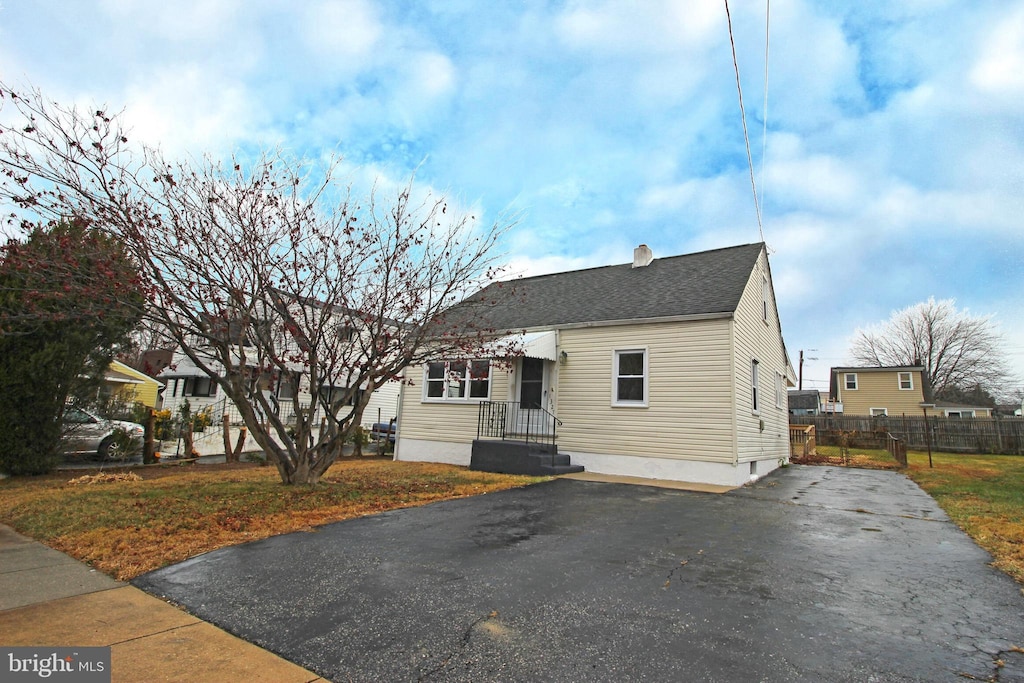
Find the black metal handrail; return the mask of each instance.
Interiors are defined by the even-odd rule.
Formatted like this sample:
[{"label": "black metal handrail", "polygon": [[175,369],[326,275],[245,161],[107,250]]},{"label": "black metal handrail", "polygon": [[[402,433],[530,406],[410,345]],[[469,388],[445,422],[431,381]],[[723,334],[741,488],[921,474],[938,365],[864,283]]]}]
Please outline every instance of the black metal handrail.
[{"label": "black metal handrail", "polygon": [[561,421],[547,410],[539,407],[526,408],[518,401],[487,401],[479,403],[478,414],[478,426],[477,439],[485,438],[531,442],[555,447],[557,435],[557,427],[562,425]]}]

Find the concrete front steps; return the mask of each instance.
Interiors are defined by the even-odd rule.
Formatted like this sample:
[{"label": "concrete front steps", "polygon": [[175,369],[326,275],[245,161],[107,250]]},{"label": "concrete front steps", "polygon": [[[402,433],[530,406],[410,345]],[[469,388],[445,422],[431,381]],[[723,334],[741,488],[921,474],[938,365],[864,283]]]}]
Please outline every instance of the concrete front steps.
[{"label": "concrete front steps", "polygon": [[558,453],[557,446],[523,441],[503,440],[473,440],[472,447],[470,470],[509,474],[519,474],[539,476],[550,475],[557,475],[582,472],[584,467],[570,464],[570,456]]}]

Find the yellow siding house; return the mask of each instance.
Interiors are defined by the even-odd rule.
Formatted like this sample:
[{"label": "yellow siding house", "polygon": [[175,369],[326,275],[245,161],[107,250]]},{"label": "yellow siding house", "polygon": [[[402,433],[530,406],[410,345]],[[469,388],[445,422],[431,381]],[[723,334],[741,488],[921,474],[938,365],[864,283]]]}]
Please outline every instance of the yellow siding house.
[{"label": "yellow siding house", "polygon": [[423,366],[408,368],[401,396],[396,459],[454,463],[487,470],[487,448],[511,451],[508,442],[549,440],[551,466],[541,470],[518,468],[491,470],[557,473],[582,466],[589,472],[737,486],[768,473],[788,459],[788,391],[795,379],[782,338],[766,248],[760,243],[659,259],[643,244],[635,250],[633,263],[526,278],[488,287],[450,311],[457,317],[460,305],[482,312],[484,325],[520,341],[525,351],[513,358],[440,358]]},{"label": "yellow siding house", "polygon": [[139,402],[151,408],[156,408],[160,389],[164,386],[163,383],[121,362],[113,360],[104,375],[104,381],[112,395],[116,395],[128,403]]},{"label": "yellow siding house", "polygon": [[844,415],[859,416],[879,416],[922,415],[921,405],[931,393],[924,366],[894,366],[890,367],[835,367],[831,368],[830,400],[842,405]]}]

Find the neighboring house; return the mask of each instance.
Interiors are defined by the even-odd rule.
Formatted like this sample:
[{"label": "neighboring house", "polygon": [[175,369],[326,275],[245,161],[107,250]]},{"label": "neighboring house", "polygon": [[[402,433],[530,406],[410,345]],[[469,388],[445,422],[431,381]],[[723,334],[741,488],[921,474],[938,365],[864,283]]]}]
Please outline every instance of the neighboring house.
[{"label": "neighboring house", "polygon": [[789,390],[788,395],[789,414],[796,416],[815,416],[821,414],[821,406],[820,395],[817,390]]},{"label": "neighboring house", "polygon": [[[158,375],[166,384],[163,396],[163,408],[176,412],[186,399],[193,414],[210,407],[218,412],[225,410],[226,403],[225,396],[217,384],[182,353],[175,352],[172,363]],[[307,406],[314,404],[313,395],[307,378],[299,372],[289,377],[260,377],[261,389],[271,397],[271,403],[279,406],[279,414],[286,424],[295,422],[295,415],[291,413],[293,392],[298,392],[300,405]],[[362,425],[368,428],[378,421],[388,422],[397,415],[400,387],[397,381],[388,383],[378,388],[371,397],[362,417]],[[241,421],[233,405],[226,408],[233,420]],[[312,415],[314,423],[318,420],[319,408]],[[222,415],[216,414],[212,418],[219,423]],[[212,367],[220,368],[219,363],[211,362]]]},{"label": "neighboring house", "polygon": [[424,366],[408,368],[402,390],[396,459],[469,464],[495,442],[476,438],[494,435],[495,422],[511,444],[528,432],[550,434],[559,454],[592,472],[738,486],[778,467],[789,456],[787,390],[796,380],[782,338],[765,245],[753,244],[655,260],[645,244],[635,250],[633,263],[533,277],[491,285],[450,310],[451,315],[483,305],[484,324],[495,330],[516,334],[526,353],[516,358],[441,358]]},{"label": "neighboring house", "polygon": [[874,416],[920,415],[923,411],[921,405],[931,394],[924,366],[896,366],[892,367],[831,367],[830,392],[829,401],[841,406],[845,416]]},{"label": "neighboring house", "polygon": [[[180,351],[175,351],[170,362],[157,376],[165,385],[163,396],[163,407],[175,414],[186,399],[189,403],[190,409],[193,413],[198,412],[223,400],[224,396],[215,382]],[[213,367],[220,368],[218,363]]]},{"label": "neighboring house", "polygon": [[[215,413],[212,417],[218,424],[224,412],[228,412],[232,422],[241,422],[240,415],[233,405],[229,405],[219,386],[187,356],[179,350],[174,352],[171,363],[157,376],[166,383],[163,395],[163,407],[176,413],[187,399],[192,414],[211,408]],[[259,381],[260,389],[267,394],[271,404],[278,406],[278,414],[286,424],[293,424],[295,420],[292,397],[297,393],[300,405],[309,406],[315,403],[307,374],[297,371],[288,375],[276,375],[260,374]],[[380,387],[373,393],[362,416],[362,426],[369,428],[377,421],[387,422],[397,416],[400,387],[398,381],[391,381]],[[316,424],[323,410],[315,405],[311,420]],[[207,364],[213,369],[220,371],[223,365],[212,359]],[[335,392],[344,387],[320,387],[320,392]]]},{"label": "neighboring house", "polygon": [[158,408],[159,392],[163,386],[161,382],[114,359],[104,374],[104,382],[108,392],[126,403],[140,403],[151,408]]}]

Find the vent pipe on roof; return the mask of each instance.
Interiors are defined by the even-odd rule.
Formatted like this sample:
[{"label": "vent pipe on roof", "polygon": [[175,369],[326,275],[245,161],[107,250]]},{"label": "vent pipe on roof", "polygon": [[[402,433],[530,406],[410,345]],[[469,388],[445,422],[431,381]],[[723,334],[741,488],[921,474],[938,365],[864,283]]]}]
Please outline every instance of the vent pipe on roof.
[{"label": "vent pipe on roof", "polygon": [[646,244],[642,244],[634,249],[634,257],[632,267],[634,268],[647,267],[653,260],[653,254],[650,248]]}]

